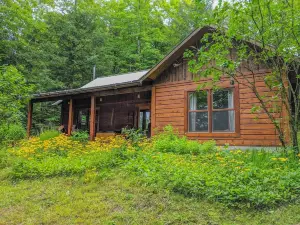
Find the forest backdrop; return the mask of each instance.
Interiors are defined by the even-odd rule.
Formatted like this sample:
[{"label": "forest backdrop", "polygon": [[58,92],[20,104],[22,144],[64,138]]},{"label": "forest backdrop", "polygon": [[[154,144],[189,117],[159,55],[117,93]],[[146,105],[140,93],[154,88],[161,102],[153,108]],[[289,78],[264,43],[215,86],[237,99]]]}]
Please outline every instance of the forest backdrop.
[{"label": "forest backdrop", "polygon": [[[11,97],[17,96],[23,86],[23,82],[30,86],[25,90],[33,93],[80,87],[92,80],[92,68],[96,64],[96,76],[98,77],[151,68],[171,50],[174,46],[194,29],[205,23],[212,7],[212,0],[173,0],[169,1],[161,0],[114,0],[110,1],[100,0],[1,0],[0,5],[0,63],[2,75],[17,74],[15,80],[22,84],[16,86],[6,83],[12,89],[7,89]],[[58,121],[57,106],[51,106],[51,103],[37,103],[34,109],[34,127],[37,131],[45,125],[51,125]],[[10,108],[21,108],[20,112],[1,112],[3,121],[22,121],[26,124],[26,108],[24,103],[27,95]],[[0,103],[8,103],[7,94],[5,99],[0,97]],[[25,81],[20,82],[23,76]]]}]

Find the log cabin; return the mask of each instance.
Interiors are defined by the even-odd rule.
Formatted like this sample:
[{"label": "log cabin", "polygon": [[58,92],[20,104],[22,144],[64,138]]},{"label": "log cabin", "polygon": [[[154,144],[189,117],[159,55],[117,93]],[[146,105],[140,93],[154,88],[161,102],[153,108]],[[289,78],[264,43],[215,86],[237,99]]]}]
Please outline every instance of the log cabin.
[{"label": "log cabin", "polygon": [[[220,89],[216,91],[205,89],[200,92],[196,90],[199,85],[207,81],[207,79],[202,79],[195,81],[195,76],[188,69],[188,64],[183,55],[186,49],[196,45],[206,33],[215,31],[212,27],[206,26],[196,30],[189,35],[155,66],[148,70],[98,78],[80,88],[36,94],[31,99],[28,110],[28,122],[27,131],[29,136],[32,123],[32,111],[34,103],[45,101],[57,101],[56,104],[61,104],[61,123],[64,127],[67,134],[71,135],[75,128],[89,131],[91,141],[97,136],[110,135],[121,132],[122,128],[133,128],[147,131],[150,137],[167,125],[172,125],[181,135],[185,135],[190,139],[202,141],[214,139],[218,145],[228,144],[235,146],[279,146],[280,142],[274,126],[268,117],[264,112],[251,113],[251,108],[258,102],[253,92],[242,82],[233,82],[226,77],[220,84]],[[271,72],[259,65],[255,72],[258,79],[258,88],[260,92],[270,93],[262,79],[265,75]],[[279,117],[284,118],[280,113]]]}]

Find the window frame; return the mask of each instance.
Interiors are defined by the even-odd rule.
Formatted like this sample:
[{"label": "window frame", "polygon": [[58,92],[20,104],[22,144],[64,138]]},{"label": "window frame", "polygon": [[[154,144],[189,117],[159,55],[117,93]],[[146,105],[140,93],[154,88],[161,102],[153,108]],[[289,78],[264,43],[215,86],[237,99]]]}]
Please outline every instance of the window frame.
[{"label": "window frame", "polygon": [[[187,129],[189,133],[208,133],[210,128],[209,129],[210,123],[209,124],[210,119],[209,106],[210,108],[209,101],[209,94],[210,94],[209,90],[200,90],[202,91],[206,91],[207,95],[206,101],[207,105],[207,109],[202,109],[190,110],[190,94],[192,94],[196,92],[197,91],[188,91],[187,94],[187,111],[188,109],[187,116]],[[190,116],[188,115],[192,112],[198,113],[196,112],[203,113],[207,113],[208,117],[208,131],[200,131],[190,132],[189,129],[189,122]]]},{"label": "window frame", "polygon": [[[213,92],[212,88],[205,88],[200,91],[207,91],[207,110],[189,110],[189,94],[197,91],[197,88],[189,89],[185,89],[185,97],[184,124],[184,128],[186,136],[195,137],[209,137],[225,139],[227,138],[238,137],[240,136],[240,122],[239,89],[237,84],[235,85],[222,85],[218,87],[221,89],[231,89],[233,92],[233,108],[219,109],[213,109]],[[223,131],[217,131],[213,132],[213,117],[212,119],[213,112],[217,112],[219,111],[234,111],[235,115],[235,131],[231,132]],[[189,131],[189,112],[208,112],[208,131],[197,131],[193,132]]]}]

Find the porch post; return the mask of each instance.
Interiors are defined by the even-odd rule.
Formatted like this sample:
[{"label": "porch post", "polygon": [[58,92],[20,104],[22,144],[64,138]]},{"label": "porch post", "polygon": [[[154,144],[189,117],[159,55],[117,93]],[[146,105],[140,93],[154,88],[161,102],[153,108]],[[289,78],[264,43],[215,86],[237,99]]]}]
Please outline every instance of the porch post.
[{"label": "porch post", "polygon": [[28,108],[27,123],[27,135],[28,139],[30,137],[30,133],[32,126],[32,118],[33,104],[31,100],[30,100],[28,104]]},{"label": "porch post", "polygon": [[150,118],[151,124],[151,132],[150,130],[151,137],[154,136],[154,131],[156,127],[156,87],[154,87],[156,86],[152,87],[151,98],[151,106],[150,108],[151,112],[150,110],[151,120]]},{"label": "porch post", "polygon": [[96,111],[96,98],[95,96],[91,96],[91,100],[90,117],[90,140],[93,141],[95,140],[95,119],[96,115],[95,117]]},{"label": "porch post", "polygon": [[68,124],[68,133],[67,131],[68,136],[71,136],[73,124],[73,99],[70,99],[69,102],[69,109]]}]

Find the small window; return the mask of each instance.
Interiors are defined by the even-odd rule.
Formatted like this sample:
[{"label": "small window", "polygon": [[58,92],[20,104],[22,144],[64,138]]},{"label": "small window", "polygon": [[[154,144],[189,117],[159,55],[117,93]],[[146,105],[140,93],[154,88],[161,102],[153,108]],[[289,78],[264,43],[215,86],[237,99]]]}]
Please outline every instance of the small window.
[{"label": "small window", "polygon": [[197,92],[194,92],[189,94],[189,131],[192,132],[208,132],[208,112],[207,95],[208,97],[207,91],[201,91]]},{"label": "small window", "polygon": [[218,90],[214,92],[213,93],[213,103],[212,116],[213,132],[234,132],[235,130],[235,119],[234,102],[233,93],[232,89],[226,89],[224,90]]},{"label": "small window", "polygon": [[224,132],[235,132],[235,117],[234,98],[232,89],[221,89],[214,91],[210,90],[208,91],[204,91],[190,92],[188,96],[189,96],[188,110],[188,132],[207,132],[211,133]]}]

